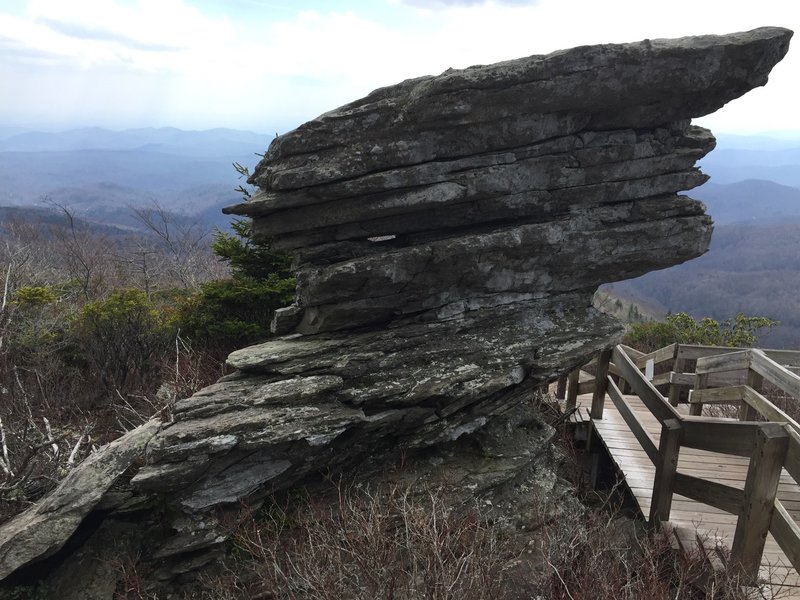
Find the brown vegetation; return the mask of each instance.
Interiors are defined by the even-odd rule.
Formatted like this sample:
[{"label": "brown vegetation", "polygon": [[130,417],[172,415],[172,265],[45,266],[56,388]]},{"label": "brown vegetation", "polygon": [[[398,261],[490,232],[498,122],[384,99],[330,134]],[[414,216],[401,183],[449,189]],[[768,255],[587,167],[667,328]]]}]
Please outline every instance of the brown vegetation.
[{"label": "brown vegetation", "polygon": [[[184,594],[184,600],[304,599],[315,600],[362,599],[511,600],[537,598],[552,600],[713,600],[748,600],[761,597],[759,589],[745,586],[736,569],[727,562],[727,550],[721,547],[685,549],[678,548],[669,529],[649,533],[642,522],[622,516],[618,507],[611,509],[608,503],[586,512],[583,518],[549,523],[526,537],[518,535],[487,519],[478,508],[456,511],[446,502],[444,490],[387,487],[375,490],[337,484],[332,495],[294,496],[252,512],[234,528],[230,559]],[[120,600],[157,600],[160,596],[148,590],[146,574],[135,561],[117,564],[124,576],[116,597]]]},{"label": "brown vegetation", "polygon": [[0,453],[0,522],[24,508],[48,491],[89,452],[163,410],[175,397],[188,395],[222,376],[225,348],[216,348],[193,339],[184,332],[182,307],[200,296],[199,284],[228,276],[228,267],[210,250],[211,232],[195,223],[185,224],[158,207],[137,213],[148,231],[125,234],[82,221],[68,208],[60,205],[47,221],[10,218],[0,226]]}]

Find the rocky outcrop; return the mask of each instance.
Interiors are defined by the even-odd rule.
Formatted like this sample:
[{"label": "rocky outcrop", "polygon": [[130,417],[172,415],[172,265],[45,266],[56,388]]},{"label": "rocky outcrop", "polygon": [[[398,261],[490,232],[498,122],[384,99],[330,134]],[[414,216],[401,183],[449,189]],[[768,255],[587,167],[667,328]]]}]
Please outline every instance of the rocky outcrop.
[{"label": "rocky outcrop", "polygon": [[750,33],[580,48],[406,81],[330,112],[275,140],[250,180],[262,189],[250,202],[230,208],[229,212],[254,217],[256,234],[295,254],[299,280],[296,308],[281,313],[275,327],[307,334],[381,324],[406,315],[435,320],[479,307],[517,302],[588,288],[675,264],[704,252],[711,231],[699,205],[674,194],[706,181],[693,163],[714,147],[710,132],[689,125],[689,118],[712,112],[748,90],[766,82],[767,73],[788,49],[788,33],[778,29],[761,29]]},{"label": "rocky outcrop", "polygon": [[[591,308],[592,294],[601,283],[629,278],[691,259],[706,251],[713,226],[702,204],[680,194],[707,179],[693,164],[715,146],[712,134],[689,123],[766,81],[769,71],[786,53],[791,32],[773,27],[744,33],[580,48],[405,81],[325,114],[274,141],[250,181],[260,189],[251,200],[226,211],[253,217],[255,234],[292,253],[298,282],[296,304],[278,311],[273,326],[279,338],[234,352],[228,360],[237,372],[174,406],[173,419],[161,427],[147,446],[146,463],[130,482],[138,492],[167,498],[175,534],[153,554],[164,564],[202,564],[201,553],[225,540],[214,526],[213,512],[293,485],[317,472],[342,470],[383,452],[434,447],[492,430],[492,423],[527,403],[535,389],[619,340],[620,325]],[[165,578],[180,571],[169,566]]]},{"label": "rocky outcrop", "polygon": [[151,421],[98,450],[66,476],[61,484],[43,500],[7,523],[0,527],[0,581],[21,566],[34,560],[46,558],[56,553],[76,530],[88,514],[99,505],[117,479],[137,460],[141,459],[147,444],[159,428],[159,422]]}]

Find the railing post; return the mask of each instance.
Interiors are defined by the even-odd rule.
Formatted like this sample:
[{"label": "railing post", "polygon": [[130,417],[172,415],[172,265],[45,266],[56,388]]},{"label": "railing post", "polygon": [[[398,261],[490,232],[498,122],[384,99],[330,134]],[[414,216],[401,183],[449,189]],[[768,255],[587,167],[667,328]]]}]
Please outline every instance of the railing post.
[{"label": "railing post", "polygon": [[559,400],[563,400],[565,399],[567,383],[567,375],[563,375],[558,378],[557,382],[556,391],[556,398]]},{"label": "railing post", "polygon": [[[698,374],[695,378],[695,384],[694,388],[695,390],[707,388],[708,374]],[[700,416],[702,413],[702,403],[698,402],[699,403],[692,403],[690,406],[690,415],[696,416]]]},{"label": "railing post", "polygon": [[673,495],[675,477],[677,470],[682,433],[682,427],[678,419],[667,419],[662,424],[659,446],[658,462],[656,466],[655,478],[651,500],[649,523],[652,527],[656,527],[661,523],[669,520]]},{"label": "railing post", "polygon": [[[668,398],[671,405],[677,407],[679,403],[682,387],[677,384],[670,382],[668,394]],[[683,358],[676,358],[672,367],[672,371],[676,373],[682,373],[685,368],[685,364],[686,360]],[[675,351],[678,352],[679,348]]]},{"label": "railing post", "polygon": [[[751,406],[747,402],[743,400],[739,412],[739,421],[755,421],[758,417],[758,412]],[[750,387],[757,392],[761,392],[763,384],[763,377],[751,369],[748,370],[746,381],[746,385]]]},{"label": "railing post", "polygon": [[576,407],[580,372],[580,366],[569,373],[568,379],[567,394],[565,405],[565,410],[570,410]]},{"label": "railing post", "polygon": [[755,450],[751,458],[744,490],[743,501],[738,518],[731,551],[731,560],[741,568],[744,575],[754,581],[757,577],[766,539],[774,510],[774,503],[781,473],[788,447],[788,435],[781,425],[774,423],[767,423],[759,427]]},{"label": "railing post", "polygon": [[608,349],[601,352],[596,364],[595,385],[590,414],[592,419],[602,419],[605,399],[608,385],[608,373],[612,350]]}]

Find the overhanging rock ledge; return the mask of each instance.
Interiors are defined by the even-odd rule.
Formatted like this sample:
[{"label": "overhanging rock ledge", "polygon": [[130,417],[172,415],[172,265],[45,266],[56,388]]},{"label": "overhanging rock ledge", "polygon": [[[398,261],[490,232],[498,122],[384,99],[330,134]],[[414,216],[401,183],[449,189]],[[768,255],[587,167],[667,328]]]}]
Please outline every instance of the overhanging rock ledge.
[{"label": "overhanging rock ledge", "polygon": [[[201,564],[198,553],[225,541],[214,526],[213,512],[290,486],[321,470],[340,470],[389,448],[417,449],[445,443],[480,430],[529,401],[532,391],[619,340],[620,324],[590,307],[597,286],[684,262],[707,251],[713,225],[702,204],[680,194],[707,180],[694,164],[715,146],[712,133],[689,123],[766,81],[771,68],[787,53],[791,31],[764,27],[746,33],[584,47],[405,81],[325,114],[274,140],[249,181],[260,189],[250,201],[225,209],[228,213],[252,216],[255,234],[292,253],[298,281],[296,304],[278,311],[273,326],[280,337],[230,354],[236,373],[174,405],[174,418],[148,439],[145,464],[130,481],[134,494],[165,498],[176,533],[153,554],[164,562]],[[0,528],[0,550],[20,540],[21,521]],[[0,553],[0,575],[5,576],[25,563],[10,558]],[[55,528],[62,538],[41,545],[50,551],[66,541],[63,528]]]}]

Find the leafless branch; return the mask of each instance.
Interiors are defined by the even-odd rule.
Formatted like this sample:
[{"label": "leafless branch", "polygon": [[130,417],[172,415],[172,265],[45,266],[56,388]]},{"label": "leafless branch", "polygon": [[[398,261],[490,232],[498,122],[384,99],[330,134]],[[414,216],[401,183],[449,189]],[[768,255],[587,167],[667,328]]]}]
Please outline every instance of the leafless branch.
[{"label": "leafless branch", "polygon": [[51,444],[51,448],[53,453],[56,458],[59,453],[59,448],[53,437],[51,427],[49,421],[47,417],[43,417],[43,422],[44,420],[45,427],[47,434],[47,441]]},{"label": "leafless branch", "polygon": [[10,477],[14,477],[14,473],[11,467],[11,462],[9,458],[5,429],[2,422],[2,418],[0,418],[0,443],[2,443],[2,449],[3,457],[0,461],[0,468]]},{"label": "leafless branch", "polygon": [[0,311],[5,311],[8,303],[8,297],[10,278],[11,278],[12,264],[13,263],[9,262],[4,282],[4,288],[2,302],[2,306],[0,306]]},{"label": "leafless branch", "polygon": [[68,457],[67,464],[71,468],[74,464],[80,448],[86,436],[86,433],[82,433]]}]

